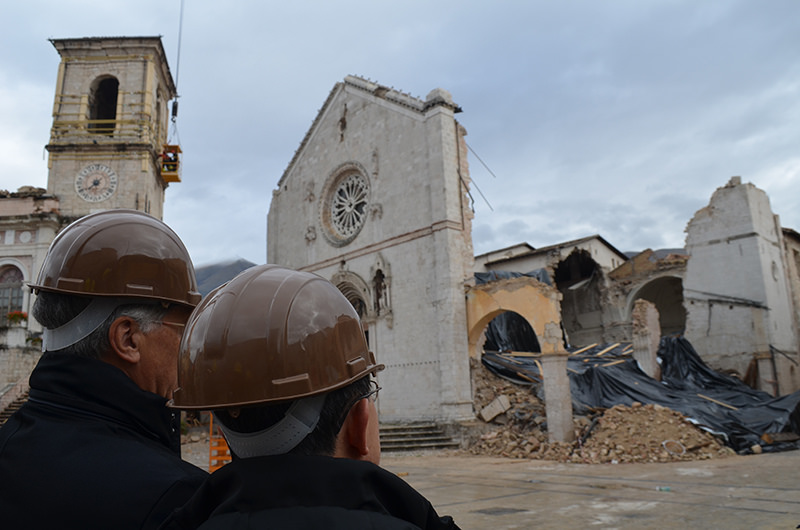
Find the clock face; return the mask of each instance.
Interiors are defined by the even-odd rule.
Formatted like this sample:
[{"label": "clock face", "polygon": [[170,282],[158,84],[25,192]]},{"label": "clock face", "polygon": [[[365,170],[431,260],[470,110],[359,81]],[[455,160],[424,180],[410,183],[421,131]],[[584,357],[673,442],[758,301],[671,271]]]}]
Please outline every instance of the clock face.
[{"label": "clock face", "polygon": [[90,164],[81,170],[76,177],[75,184],[75,188],[78,195],[84,200],[90,202],[101,202],[111,197],[117,188],[118,176],[111,168],[102,164]]}]

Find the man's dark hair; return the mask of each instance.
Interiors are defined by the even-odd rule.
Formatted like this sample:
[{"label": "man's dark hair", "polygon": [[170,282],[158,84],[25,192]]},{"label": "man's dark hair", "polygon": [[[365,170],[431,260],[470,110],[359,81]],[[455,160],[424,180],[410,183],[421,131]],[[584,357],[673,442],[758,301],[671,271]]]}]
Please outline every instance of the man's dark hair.
[{"label": "man's dark hair", "polygon": [[[156,323],[163,319],[169,308],[156,303],[134,303],[118,306],[102,324],[85,338],[70,346],[63,348],[57,352],[98,359],[111,348],[108,338],[108,334],[112,323],[119,317],[127,316],[135,320],[146,334],[151,331]],[[81,313],[91,302],[92,298],[45,291],[40,291],[33,306],[32,315],[42,326],[48,329],[55,329],[69,322]]]},{"label": "man's dark hair", "polygon": [[[289,452],[290,454],[307,455],[334,455],[336,439],[346,415],[359,397],[367,394],[370,390],[370,374],[360,379],[342,388],[329,392],[326,396],[319,420],[314,430]],[[232,414],[230,409],[218,410],[213,413],[228,429],[239,433],[250,433],[265,430],[283,419],[286,412],[294,401],[269,405],[245,407]]]}]

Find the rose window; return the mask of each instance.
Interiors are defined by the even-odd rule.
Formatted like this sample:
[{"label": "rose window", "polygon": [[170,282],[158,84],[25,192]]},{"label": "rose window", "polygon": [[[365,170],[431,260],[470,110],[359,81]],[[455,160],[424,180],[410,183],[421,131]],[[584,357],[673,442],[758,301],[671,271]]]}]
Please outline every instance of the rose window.
[{"label": "rose window", "polygon": [[332,180],[322,210],[322,223],[326,237],[334,246],[342,246],[353,240],[361,230],[365,223],[369,201],[369,185],[367,179],[359,172],[348,172]]}]

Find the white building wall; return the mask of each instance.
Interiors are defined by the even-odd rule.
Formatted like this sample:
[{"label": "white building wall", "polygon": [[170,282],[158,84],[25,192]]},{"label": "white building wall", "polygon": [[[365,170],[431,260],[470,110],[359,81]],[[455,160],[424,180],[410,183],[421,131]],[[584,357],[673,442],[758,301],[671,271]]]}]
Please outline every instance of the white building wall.
[{"label": "white building wall", "polygon": [[[708,206],[698,211],[687,227],[686,247],[689,257],[684,285],[684,296],[687,312],[686,336],[705,360],[715,368],[735,370],[742,375],[746,372],[752,353],[758,356],[770,355],[770,346],[786,352],[797,362],[798,356],[797,340],[794,327],[791,294],[784,265],[781,233],[777,217],[772,214],[767,195],[750,183],[742,184],[738,177],[734,177],[727,185],[716,190]],[[781,393],[798,388],[797,377],[784,356],[779,355],[774,358]]]},{"label": "white building wall", "polygon": [[[434,90],[424,102],[358,78],[349,77],[335,87],[274,192],[268,218],[268,262],[315,272],[332,281],[354,274],[370,289],[365,320],[372,350],[387,369],[378,376],[383,387],[378,403],[383,421],[452,420],[472,417],[464,283],[472,274],[471,217],[464,187],[470,183],[462,130],[453,117],[455,106],[446,91]],[[331,196],[331,182],[342,167],[355,169],[369,182],[369,198],[364,226],[352,241],[338,246],[327,237],[323,211]],[[377,263],[381,266],[389,286],[388,306],[376,312],[373,281]]]}]

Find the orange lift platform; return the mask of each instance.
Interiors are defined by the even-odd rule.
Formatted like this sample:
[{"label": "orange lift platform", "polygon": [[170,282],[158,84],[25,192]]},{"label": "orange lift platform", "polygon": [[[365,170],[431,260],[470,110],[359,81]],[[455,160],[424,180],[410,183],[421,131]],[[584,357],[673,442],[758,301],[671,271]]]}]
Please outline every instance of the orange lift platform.
[{"label": "orange lift platform", "polygon": [[159,158],[161,162],[161,176],[164,181],[168,183],[181,182],[181,167],[180,156],[182,151],[179,145],[173,144],[164,144],[162,153]]}]

